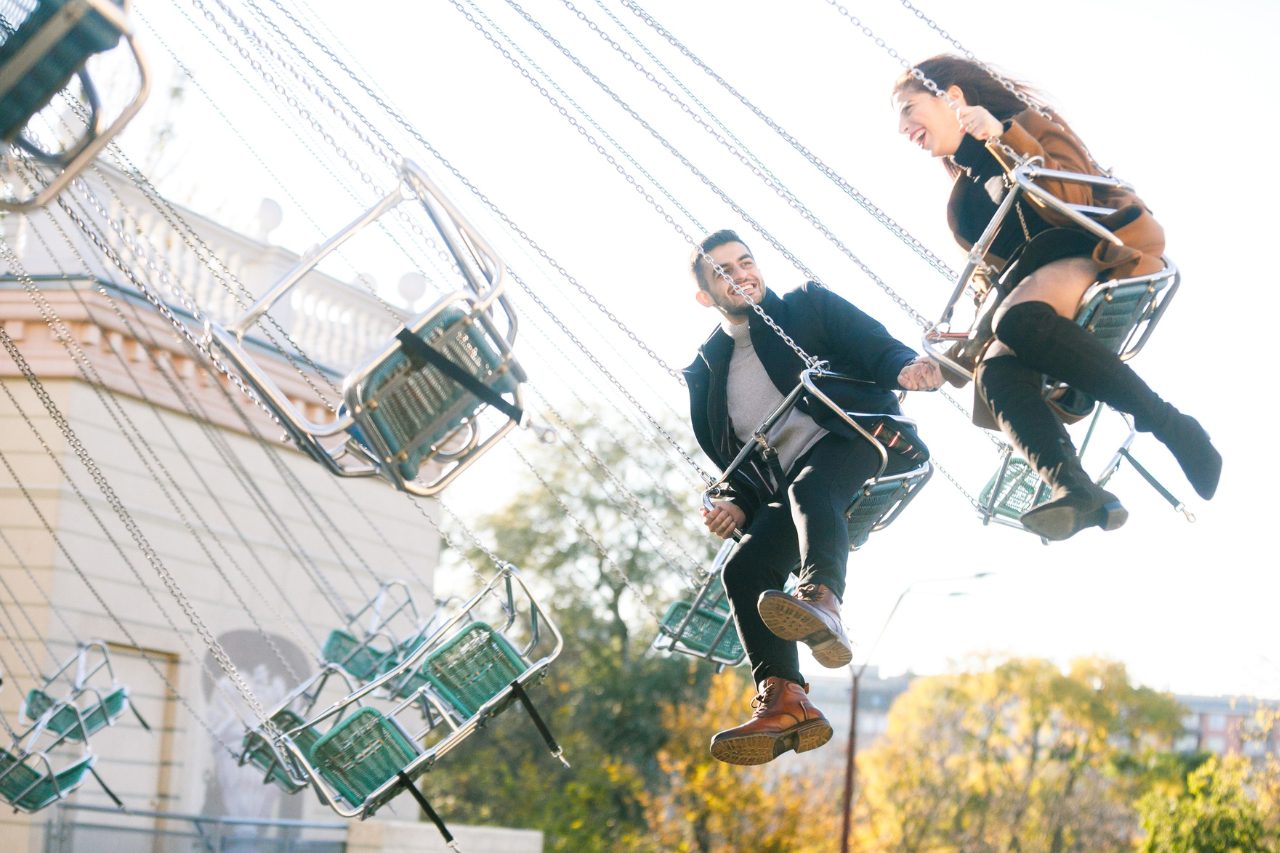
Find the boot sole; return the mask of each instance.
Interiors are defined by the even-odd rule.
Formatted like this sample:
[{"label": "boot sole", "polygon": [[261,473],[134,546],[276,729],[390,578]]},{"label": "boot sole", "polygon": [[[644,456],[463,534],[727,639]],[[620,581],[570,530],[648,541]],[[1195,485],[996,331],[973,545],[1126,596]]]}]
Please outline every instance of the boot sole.
[{"label": "boot sole", "polygon": [[823,746],[831,739],[833,732],[829,722],[823,718],[799,724],[779,734],[757,733],[711,741],[710,750],[713,757],[724,763],[747,766],[766,764],[788,751],[793,750],[798,753],[809,751]]},{"label": "boot sole", "polygon": [[816,661],[825,668],[839,668],[849,664],[853,656],[851,646],[845,636],[831,631],[821,619],[810,612],[795,599],[781,592],[770,591],[763,593],[758,603],[758,611],[767,628],[780,639],[804,643],[809,646]]},{"label": "boot sole", "polygon": [[1104,532],[1120,528],[1127,520],[1128,513],[1118,500],[1111,500],[1092,510],[1082,510],[1079,506],[1070,505],[1054,507],[1048,506],[1027,512],[1019,519],[1023,526],[1032,532],[1050,541],[1062,541],[1089,527],[1100,527]]}]

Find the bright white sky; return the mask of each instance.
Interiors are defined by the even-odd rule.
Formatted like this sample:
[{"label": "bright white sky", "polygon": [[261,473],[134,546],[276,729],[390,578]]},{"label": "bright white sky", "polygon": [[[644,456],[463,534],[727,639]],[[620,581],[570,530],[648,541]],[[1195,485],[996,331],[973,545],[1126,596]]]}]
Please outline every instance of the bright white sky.
[{"label": "bright white sky", "polygon": [[[1111,482],[1132,513],[1126,528],[1107,535],[1092,530],[1052,548],[1013,530],[983,528],[959,492],[939,476],[903,518],[852,557],[845,618],[865,653],[901,591],[913,585],[872,660],[885,671],[937,672],[972,655],[1104,656],[1124,661],[1138,681],[1175,692],[1280,695],[1280,572],[1271,550],[1269,493],[1277,472],[1262,416],[1273,379],[1263,326],[1276,312],[1270,221],[1261,206],[1279,189],[1267,151],[1280,137],[1266,57],[1280,28],[1280,5],[1266,0],[1047,3],[1036,0],[998,9],[979,0],[921,3],[969,50],[1043,89],[1103,162],[1135,185],[1164,225],[1185,283],[1164,324],[1135,365],[1158,391],[1203,421],[1227,459],[1218,499],[1201,503],[1162,446],[1143,436],[1134,451],[1199,517],[1189,525],[1126,467]],[[446,0],[415,4],[371,0],[361,3],[312,2],[308,25],[397,105],[416,128],[672,366],[686,364],[715,319],[695,305],[685,267],[690,245],[590,147]],[[644,6],[744,94],[957,269],[964,261],[945,229],[946,178],[941,168],[898,136],[887,92],[902,66],[823,0],[644,0]],[[192,4],[145,0],[136,5],[157,71],[157,91],[127,145],[172,198],[251,232],[261,197],[271,196],[286,209],[274,241],[302,250],[355,215],[373,194],[286,103],[257,99],[262,80]],[[862,273],[555,0],[526,1],[528,10],[834,289],[880,318],[904,341],[918,347],[919,329]],[[629,12],[612,0],[607,5],[868,264],[926,316],[937,316],[951,286]],[[734,226],[751,244],[773,289],[801,283],[799,273],[499,0],[480,0],[480,6],[711,230]],[[686,410],[682,389],[579,298],[563,312],[613,370],[669,421]],[[908,403],[938,459],[976,495],[996,465],[988,440],[938,396],[915,395]],[[441,181],[545,299],[562,306],[569,289],[530,257],[431,156],[396,133],[392,121],[360,99],[360,108]],[[587,397],[604,393],[555,354],[572,344],[545,339],[548,323],[520,297],[523,358],[539,391],[572,408],[562,384],[577,381]],[[921,59],[948,46],[895,0],[863,0],[853,11],[904,58]],[[314,98],[306,106],[384,188],[388,171]],[[471,476],[454,485],[449,500],[462,508],[501,502],[489,476]],[[390,295],[405,269],[371,256],[356,263]],[[190,67],[195,81],[177,103],[166,96],[174,80],[172,50]],[[652,67],[592,0],[575,0],[579,8]],[[145,156],[152,132],[171,121],[177,139],[157,160]],[[967,585],[927,582],[981,571],[999,574]],[[700,229],[660,199],[690,234]],[[495,454],[491,466],[512,465],[511,457]]]}]

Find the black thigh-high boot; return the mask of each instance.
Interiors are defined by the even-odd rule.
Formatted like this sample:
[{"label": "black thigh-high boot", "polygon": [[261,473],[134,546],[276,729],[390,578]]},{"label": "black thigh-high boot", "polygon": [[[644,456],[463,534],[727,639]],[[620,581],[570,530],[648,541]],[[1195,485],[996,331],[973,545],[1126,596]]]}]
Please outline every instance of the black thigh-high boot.
[{"label": "black thigh-high boot", "polygon": [[1042,398],[1042,372],[1021,363],[1017,357],[1009,355],[987,359],[978,369],[976,378],[1002,430],[1028,462],[1053,489],[1050,501],[1023,514],[1020,520],[1026,528],[1049,540],[1063,540],[1088,527],[1098,526],[1106,530],[1118,528],[1127,518],[1127,512],[1115,496],[1096,485],[1080,465],[1075,449],[1062,423]]},{"label": "black thigh-high boot", "polygon": [[1014,351],[1024,364],[1064,382],[1121,411],[1132,414],[1137,430],[1153,433],[1173,454],[1198,494],[1205,499],[1213,498],[1220,477],[1222,458],[1199,423],[1160,398],[1132,369],[1076,323],[1060,316],[1045,302],[1034,301],[1013,305],[999,321],[995,336]]}]

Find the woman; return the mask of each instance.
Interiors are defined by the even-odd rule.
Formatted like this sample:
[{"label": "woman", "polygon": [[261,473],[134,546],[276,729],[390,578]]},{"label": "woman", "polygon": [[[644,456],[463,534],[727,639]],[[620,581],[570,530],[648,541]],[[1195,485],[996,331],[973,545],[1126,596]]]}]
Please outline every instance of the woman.
[{"label": "woman", "polygon": [[[1100,221],[1125,243],[1118,247],[1021,198],[993,241],[987,260],[1002,269],[1000,287],[1005,296],[994,313],[994,338],[976,372],[979,389],[1000,428],[1052,489],[1050,501],[1022,515],[1023,526],[1048,539],[1063,540],[1088,527],[1118,528],[1128,514],[1115,496],[1097,486],[1082,469],[1066,429],[1042,397],[1042,374],[1047,374],[1131,416],[1138,430],[1153,433],[1173,454],[1200,497],[1212,498],[1221,472],[1221,457],[1198,422],[1159,398],[1133,370],[1072,321],[1084,291],[1096,281],[1151,273],[1162,269],[1163,231],[1138,197],[1124,190],[1042,180],[1041,185],[1066,202],[1115,209]],[[968,250],[988,225],[1007,189],[1006,175],[1017,164],[1004,147],[1023,157],[1041,157],[1047,169],[1099,174],[1083,145],[1056,115],[1047,119],[1036,95],[1023,84],[1011,83],[1012,91],[977,64],[957,57],[939,56],[920,63],[915,69],[945,92],[951,103],[928,90],[915,74],[906,72],[893,87],[901,133],[944,163],[955,182],[946,213],[956,241]]]}]

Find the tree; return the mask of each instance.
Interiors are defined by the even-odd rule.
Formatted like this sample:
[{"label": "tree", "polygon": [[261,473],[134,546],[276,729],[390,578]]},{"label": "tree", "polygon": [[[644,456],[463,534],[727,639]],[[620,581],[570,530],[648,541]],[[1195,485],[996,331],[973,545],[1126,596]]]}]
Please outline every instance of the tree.
[{"label": "tree", "polygon": [[839,766],[817,773],[789,772],[791,765],[780,763],[757,767],[739,767],[723,764],[710,757],[707,746],[712,734],[728,720],[741,715],[742,697],[751,685],[739,675],[729,670],[713,680],[706,704],[668,705],[664,710],[665,727],[672,735],[656,757],[666,783],[642,795],[655,848],[664,851],[716,851],[747,850],[773,853],[830,850],[841,824],[831,793],[841,785]]},{"label": "tree", "polygon": [[1122,665],[1098,660],[1076,660],[1065,674],[1048,661],[1013,659],[986,671],[918,679],[894,705],[884,739],[864,755],[864,786],[859,809],[862,849],[961,851],[993,849],[1028,851],[1102,850],[1126,847],[1135,825],[1132,801],[1155,778],[1169,772],[1161,752],[1177,731],[1181,710],[1171,697],[1131,685]]},{"label": "tree", "polygon": [[[526,453],[536,471],[511,486],[508,503],[475,523],[478,534],[500,557],[517,565],[537,588],[565,637],[565,648],[535,698],[574,767],[567,771],[549,758],[539,737],[517,708],[503,715],[445,759],[425,783],[451,819],[542,829],[550,850],[643,850],[649,842],[643,791],[665,783],[656,756],[671,734],[664,725],[663,708],[702,704],[713,669],[708,663],[646,652],[657,627],[653,619],[682,588],[675,562],[709,564],[712,545],[690,510],[693,500],[677,505],[667,495],[687,491],[672,471],[660,465],[660,454],[637,454],[607,421],[559,424],[561,444],[534,448]],[[465,555],[477,566],[488,561],[484,552]],[[613,482],[598,466],[592,455],[618,478]],[[580,437],[590,454],[575,445]],[[620,482],[633,497],[625,500]]]},{"label": "tree", "polygon": [[1264,799],[1256,794],[1262,774],[1242,756],[1230,756],[1220,759],[1214,756],[1187,777],[1185,791],[1173,797],[1153,792],[1138,802],[1146,837],[1140,848],[1143,853],[1248,853],[1280,850],[1280,836],[1274,827],[1268,829]]}]

